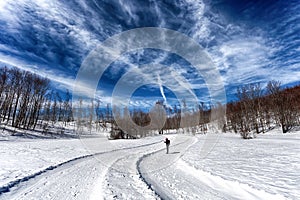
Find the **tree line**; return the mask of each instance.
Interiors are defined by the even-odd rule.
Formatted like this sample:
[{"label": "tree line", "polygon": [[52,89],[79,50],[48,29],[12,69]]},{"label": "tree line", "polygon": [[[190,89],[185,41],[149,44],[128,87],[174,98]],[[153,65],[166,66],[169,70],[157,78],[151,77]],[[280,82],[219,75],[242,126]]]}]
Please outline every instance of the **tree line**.
[{"label": "tree line", "polygon": [[[7,125],[17,128],[29,130],[42,129],[47,132],[50,125],[54,125],[58,122],[63,122],[62,124],[67,125],[68,122],[75,122],[78,133],[86,127],[90,130],[94,127],[96,131],[103,130],[110,130],[113,137],[123,137],[134,138],[148,135],[150,132],[157,131],[162,135],[165,130],[185,128],[180,122],[186,120],[185,126],[192,119],[194,119],[196,114],[200,116],[199,127],[204,133],[207,129],[206,125],[209,120],[209,112],[202,103],[199,107],[201,111],[198,113],[195,112],[187,114],[183,117],[181,116],[182,109],[176,105],[172,108],[167,108],[163,103],[158,101],[154,106],[155,109],[150,112],[146,112],[142,110],[131,110],[126,107],[122,110],[116,107],[112,108],[110,104],[104,106],[101,100],[92,100],[87,103],[79,99],[78,105],[72,108],[72,95],[68,90],[65,92],[59,92],[52,89],[50,80],[30,72],[21,70],[15,67],[11,68],[4,67],[0,69],[0,121],[4,128]],[[157,126],[163,121],[158,117],[154,117],[156,120],[148,131],[141,133],[142,129],[138,129],[130,123],[128,119],[123,119],[124,113],[130,117],[132,122],[138,126],[144,127],[150,124],[151,120],[150,115],[157,116],[161,115],[165,110],[167,115],[166,121],[163,125]],[[121,131],[120,127],[116,122],[115,118],[119,118],[123,127],[127,127],[128,132]],[[115,112],[115,117],[113,114],[113,109]],[[157,127],[163,127],[161,130]]]},{"label": "tree line", "polygon": [[[218,126],[223,132],[232,131],[239,134],[245,139],[253,138],[257,134],[264,133],[277,126],[281,127],[282,132],[286,133],[292,129],[293,127],[300,126],[300,85],[289,88],[282,88],[280,81],[268,81],[267,86],[263,88],[260,83],[256,83],[239,86],[236,91],[237,100],[226,104],[227,105],[205,105],[203,102],[198,105],[190,112],[186,112],[182,116],[182,112],[186,109],[184,101],[182,109],[180,106],[167,107],[163,105],[163,102],[157,102],[166,112],[167,116],[166,121],[161,130],[157,130],[161,135],[165,130],[182,130],[183,132],[196,133],[206,133],[211,122],[211,114],[213,110],[226,109],[226,115],[225,119],[218,119]],[[135,124],[142,126],[146,126],[150,124],[150,112],[138,111],[132,111],[131,117]],[[115,137],[123,137],[122,135],[113,133]],[[156,129],[153,126],[149,133]],[[116,123],[115,127],[118,131],[118,126]],[[119,111],[118,117],[122,116]],[[157,110],[156,114],[162,111]],[[128,110],[123,112],[129,112]],[[143,133],[144,135],[148,133]]]},{"label": "tree line", "polygon": [[[213,110],[222,109],[226,109],[226,115],[225,119],[219,120],[219,126],[224,132],[229,131],[240,133],[243,138],[248,138],[253,137],[253,134],[258,134],[267,131],[275,126],[280,126],[284,134],[296,126],[300,126],[300,86],[283,89],[279,81],[270,81],[264,89],[259,83],[238,86],[236,94],[238,100],[222,105],[207,105],[203,103],[194,106],[195,108],[186,113],[187,107],[183,99],[182,106],[176,105],[167,108],[162,101],[158,101],[149,112],[142,110],[131,110],[127,107],[121,108],[111,108],[110,104],[103,106],[101,100],[92,100],[87,104],[83,105],[83,101],[79,99],[77,109],[72,109],[72,94],[68,91],[64,92],[59,92],[52,89],[50,80],[30,72],[21,70],[17,68],[9,68],[5,67],[0,69],[0,120],[2,125],[9,125],[13,127],[25,129],[30,129],[43,128],[46,132],[49,124],[53,125],[57,122],[63,122],[64,126],[69,122],[75,122],[78,131],[84,126],[91,130],[93,127],[97,131],[105,129],[111,131],[112,138],[129,138],[142,137],[151,134],[156,131],[161,134],[169,130],[179,130],[183,132],[198,133],[206,133],[211,121],[211,114]],[[163,120],[161,115],[166,115],[165,124],[160,124]],[[149,126],[152,119],[152,127]],[[148,127],[147,131],[142,127]],[[126,116],[130,116],[130,121]]]},{"label": "tree line", "polygon": [[[36,129],[37,125],[43,127],[50,122],[54,123],[60,121],[68,122],[72,120],[71,94],[67,91],[63,98],[58,92],[51,90],[50,84],[50,80],[33,73],[15,68],[9,68],[5,67],[0,69],[0,118],[1,124],[8,125],[18,128],[27,129]],[[43,123],[44,121],[48,123]]]},{"label": "tree line", "polygon": [[264,89],[259,83],[245,85],[237,88],[237,96],[238,100],[227,104],[227,117],[226,130],[232,130],[237,133],[240,133],[243,138],[247,138],[252,137],[253,133],[258,134],[266,131],[276,126],[280,126],[284,134],[294,127],[300,125],[300,86],[283,89],[279,81],[270,81]]},{"label": "tree line", "polygon": [[[111,135],[112,138],[132,138],[143,137],[148,135],[159,134],[164,134],[164,133],[172,130],[178,132],[187,133],[191,133],[195,134],[200,132],[202,133],[206,133],[208,129],[208,125],[210,121],[211,107],[207,107],[203,103],[199,105],[195,109],[188,111],[185,102],[182,103],[183,107],[182,108],[178,105],[174,105],[173,107],[167,107],[163,101],[157,101],[151,110],[147,112],[147,111],[135,109],[136,110],[129,110],[128,107],[121,108],[115,107],[113,109],[115,116],[110,118],[111,119],[110,123],[112,124]],[[129,118],[125,116],[131,116]]]}]

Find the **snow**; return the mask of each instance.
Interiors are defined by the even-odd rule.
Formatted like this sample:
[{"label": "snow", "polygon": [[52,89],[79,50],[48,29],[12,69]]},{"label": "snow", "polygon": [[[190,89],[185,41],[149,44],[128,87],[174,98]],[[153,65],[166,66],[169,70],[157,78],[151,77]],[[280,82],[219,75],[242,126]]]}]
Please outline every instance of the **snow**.
[{"label": "snow", "polygon": [[[184,155],[183,160],[196,169],[200,169],[213,175],[229,181],[243,183],[256,190],[264,191],[271,194],[280,194],[280,197],[276,197],[276,199],[283,199],[283,197],[290,199],[300,199],[300,146],[299,144],[300,138],[299,134],[289,134],[283,135],[274,130],[272,134],[258,135],[256,139],[250,140],[241,140],[239,136],[230,134],[224,134],[219,141],[211,153],[204,159],[199,160],[195,155],[201,146],[201,141],[195,145]],[[267,198],[260,197],[263,199],[269,199]]]},{"label": "snow", "polygon": [[167,137],[171,140],[170,153],[166,154],[163,141],[166,136],[162,135],[132,140],[109,140],[100,136],[64,139],[30,139],[22,137],[14,137],[2,136],[0,140],[0,199],[117,199],[268,199],[300,199],[300,149],[299,145],[300,137],[299,131],[282,135],[277,128],[266,134],[258,134],[256,139],[244,140],[239,136],[231,133],[221,134],[216,143],[205,158],[198,154],[203,150],[206,137],[202,135],[195,136],[187,134],[168,134]]},{"label": "snow", "polygon": [[239,183],[238,181],[229,181],[218,176],[215,176],[208,172],[202,171],[203,170],[198,170],[195,168],[185,163],[184,161],[180,160],[177,167],[183,171],[187,172],[189,174],[203,183],[209,187],[221,192],[223,194],[227,194],[227,195],[237,199],[286,199],[281,195],[277,195],[279,194],[273,195],[268,193],[262,190],[255,189],[248,185],[243,183]]},{"label": "snow", "polygon": [[42,169],[59,164],[67,160],[70,160],[74,158],[88,154],[87,150],[83,147],[78,139],[58,140],[41,140],[30,140],[8,141],[1,141],[0,156],[1,156],[0,169],[0,185],[3,186],[16,179],[22,178],[37,172]]}]

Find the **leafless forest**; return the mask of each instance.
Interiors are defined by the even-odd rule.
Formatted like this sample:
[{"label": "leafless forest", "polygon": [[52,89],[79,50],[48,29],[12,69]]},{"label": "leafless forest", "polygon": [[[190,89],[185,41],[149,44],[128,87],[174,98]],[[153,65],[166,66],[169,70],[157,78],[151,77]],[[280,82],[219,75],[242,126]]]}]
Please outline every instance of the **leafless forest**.
[{"label": "leafless forest", "polygon": [[[59,92],[51,88],[51,81],[38,75],[15,68],[9,68],[5,67],[0,69],[0,118],[2,127],[11,126],[20,129],[33,130],[40,129],[47,133],[47,128],[50,124],[55,125],[58,121],[65,125],[72,122],[76,124],[77,130],[86,127],[90,130],[94,128],[96,131],[102,128],[111,131],[111,138],[133,138],[147,136],[150,132],[157,131],[161,134],[169,130],[179,130],[183,132],[202,133],[206,133],[209,125],[212,109],[226,109],[226,117],[218,123],[224,132],[233,131],[240,134],[244,139],[251,138],[256,134],[263,133],[277,126],[281,127],[283,134],[295,127],[300,126],[300,86],[296,86],[291,88],[283,88],[279,81],[270,81],[266,87],[262,87],[260,83],[245,85],[237,88],[237,101],[231,102],[226,105],[206,105],[203,103],[194,106],[196,108],[184,115],[180,114],[186,109],[184,102],[182,107],[174,105],[172,108],[164,106],[163,102],[158,101],[149,112],[142,110],[131,110],[127,107],[123,108],[113,108],[108,104],[104,105],[100,100],[93,100],[86,107],[81,100],[73,111],[72,109],[72,97],[70,91]],[[166,122],[160,127],[159,124],[162,120],[162,116],[165,112],[166,118]],[[144,128],[136,128],[136,127],[150,127],[146,132]],[[132,126],[131,120],[134,122],[136,126]],[[124,116],[131,116],[130,120]],[[149,126],[152,118],[152,126]],[[122,130],[119,126],[123,126]]]}]

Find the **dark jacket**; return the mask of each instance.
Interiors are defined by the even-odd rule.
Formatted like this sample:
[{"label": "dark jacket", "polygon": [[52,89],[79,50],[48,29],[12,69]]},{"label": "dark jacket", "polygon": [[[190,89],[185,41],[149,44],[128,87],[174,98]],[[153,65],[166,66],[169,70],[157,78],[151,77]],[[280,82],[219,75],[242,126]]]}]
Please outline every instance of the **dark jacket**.
[{"label": "dark jacket", "polygon": [[166,145],[170,145],[170,140],[166,138],[166,139],[164,143],[166,143]]}]

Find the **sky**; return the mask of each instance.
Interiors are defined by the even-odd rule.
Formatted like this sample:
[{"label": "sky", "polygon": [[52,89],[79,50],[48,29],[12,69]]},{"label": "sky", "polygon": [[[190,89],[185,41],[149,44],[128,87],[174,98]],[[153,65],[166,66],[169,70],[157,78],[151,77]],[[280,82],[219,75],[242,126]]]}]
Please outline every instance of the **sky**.
[{"label": "sky", "polygon": [[[226,93],[227,101],[234,100],[237,86],[253,83],[260,83],[264,87],[269,80],[278,80],[285,86],[300,84],[300,5],[298,0],[259,0],[255,1],[237,0],[142,0],[74,0],[70,1],[62,0],[0,0],[0,66],[15,66],[47,77],[53,81],[53,87],[60,90],[72,89],[77,75],[83,62],[91,52],[100,44],[110,38],[125,31],[146,27],[156,27],[170,29],[186,35],[200,45],[207,54],[220,74]],[[197,97],[199,102],[211,102],[209,87],[202,75],[198,73],[194,66],[185,59],[176,54],[158,49],[145,48],[125,53],[113,61],[107,68],[100,79],[97,94],[103,102],[110,102],[113,90],[117,83],[126,75],[127,84],[140,84],[139,80],[149,80],[148,84],[140,87],[134,92],[131,103],[135,106],[151,107],[156,100],[164,100],[166,104],[175,104],[182,100],[176,99],[176,92],[191,94]],[[175,92],[168,85],[173,84],[174,80]]]}]

